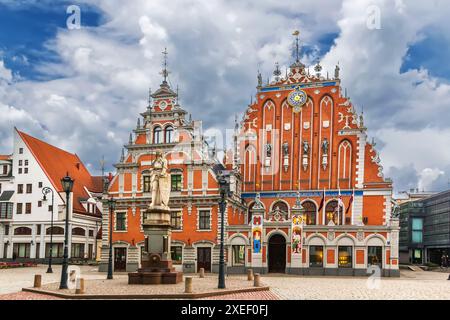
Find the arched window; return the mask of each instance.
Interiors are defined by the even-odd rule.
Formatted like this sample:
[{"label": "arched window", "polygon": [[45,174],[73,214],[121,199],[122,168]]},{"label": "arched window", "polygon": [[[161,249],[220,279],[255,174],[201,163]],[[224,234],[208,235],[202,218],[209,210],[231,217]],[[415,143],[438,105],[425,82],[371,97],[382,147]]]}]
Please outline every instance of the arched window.
[{"label": "arched window", "polygon": [[174,130],[172,126],[169,126],[165,128],[165,143],[172,143],[173,141],[173,136]]},{"label": "arched window", "polygon": [[343,208],[338,206],[338,201],[336,200],[332,200],[326,205],[325,210],[325,220],[326,218],[325,224],[327,225],[331,220],[335,225],[339,225],[342,224]]},{"label": "arched window", "polygon": [[158,126],[154,128],[153,133],[153,142],[154,144],[158,144],[162,143],[162,131],[161,127]]},{"label": "arched window", "polygon": [[78,227],[76,227],[72,229],[72,235],[83,236],[87,235],[86,234],[86,233],[85,229]]},{"label": "arched window", "polygon": [[14,235],[31,235],[32,233],[32,232],[31,228],[25,227],[19,227],[14,230]]},{"label": "arched window", "polygon": [[62,227],[54,226],[52,229],[51,227],[46,229],[46,235],[51,235],[49,234],[58,235],[63,235],[64,233],[64,229]]},{"label": "arched window", "polygon": [[302,203],[303,208],[305,209],[305,223],[308,225],[315,225],[316,223],[316,215],[317,209],[315,203],[311,201],[306,201]]}]

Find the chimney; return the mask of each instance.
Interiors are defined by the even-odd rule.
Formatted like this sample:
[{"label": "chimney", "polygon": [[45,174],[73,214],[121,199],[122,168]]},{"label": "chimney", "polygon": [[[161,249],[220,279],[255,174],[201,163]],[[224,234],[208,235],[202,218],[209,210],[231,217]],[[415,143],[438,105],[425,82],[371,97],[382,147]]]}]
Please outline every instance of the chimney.
[{"label": "chimney", "polygon": [[80,164],[78,161],[76,164],[76,167],[79,171],[80,169]]}]

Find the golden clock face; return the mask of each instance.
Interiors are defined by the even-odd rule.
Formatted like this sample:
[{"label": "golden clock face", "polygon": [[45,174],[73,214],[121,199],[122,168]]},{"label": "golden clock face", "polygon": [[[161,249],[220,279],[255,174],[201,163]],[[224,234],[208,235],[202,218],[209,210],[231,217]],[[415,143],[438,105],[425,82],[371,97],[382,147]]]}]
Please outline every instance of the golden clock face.
[{"label": "golden clock face", "polygon": [[307,99],[307,95],[304,91],[297,87],[289,95],[287,100],[289,105],[293,107],[294,108],[294,112],[299,112],[301,111],[301,107],[306,103]]}]

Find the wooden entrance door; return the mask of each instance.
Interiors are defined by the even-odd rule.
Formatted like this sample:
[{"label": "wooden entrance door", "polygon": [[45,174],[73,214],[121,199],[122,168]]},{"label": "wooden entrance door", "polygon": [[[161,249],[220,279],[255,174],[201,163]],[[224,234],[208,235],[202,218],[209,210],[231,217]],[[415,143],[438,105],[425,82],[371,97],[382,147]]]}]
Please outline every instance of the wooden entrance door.
[{"label": "wooden entrance door", "polygon": [[269,272],[276,272],[285,273],[286,263],[286,239],[281,235],[277,234],[272,236],[269,240],[268,260]]},{"label": "wooden entrance door", "polygon": [[127,250],[126,248],[114,248],[114,271],[124,271],[126,270],[126,266]]},{"label": "wooden entrance door", "polygon": [[197,248],[197,272],[199,272],[200,268],[204,268],[205,272],[207,271],[210,272],[211,270],[211,248],[205,247],[203,248]]}]

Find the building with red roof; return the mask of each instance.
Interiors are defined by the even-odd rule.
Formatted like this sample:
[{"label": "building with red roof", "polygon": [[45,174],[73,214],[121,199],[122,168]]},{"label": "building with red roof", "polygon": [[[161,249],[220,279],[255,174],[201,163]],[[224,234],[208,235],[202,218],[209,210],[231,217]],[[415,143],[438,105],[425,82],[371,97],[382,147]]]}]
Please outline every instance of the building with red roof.
[{"label": "building with red roof", "polygon": [[[0,194],[0,203],[7,203],[7,205],[0,204],[8,208],[7,214],[0,216],[0,258],[7,259],[44,260],[50,256],[50,236],[53,232],[53,257],[62,259],[63,251],[66,204],[69,206],[69,257],[76,259],[93,259],[96,255],[96,238],[100,225],[102,208],[100,202],[101,195],[103,190],[101,177],[92,176],[78,156],[15,129],[13,154],[10,156],[9,189]],[[67,174],[75,181],[68,205],[60,180]],[[44,197],[45,189],[50,191]],[[53,228],[50,227],[53,215]]]}]

